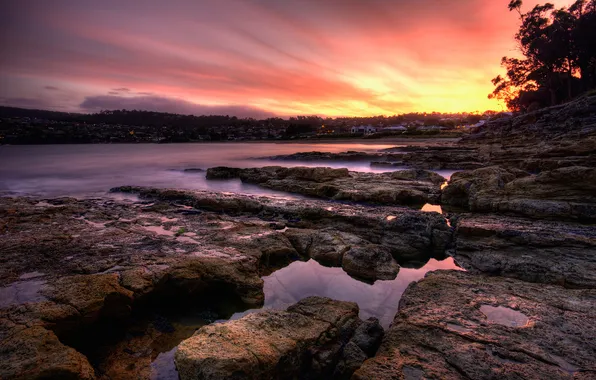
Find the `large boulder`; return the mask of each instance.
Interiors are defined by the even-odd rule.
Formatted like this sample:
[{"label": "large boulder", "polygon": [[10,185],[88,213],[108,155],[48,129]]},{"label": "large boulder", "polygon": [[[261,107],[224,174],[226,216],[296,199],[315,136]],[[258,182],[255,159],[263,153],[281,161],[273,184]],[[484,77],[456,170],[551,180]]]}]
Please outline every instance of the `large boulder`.
[{"label": "large boulder", "polygon": [[355,278],[371,282],[378,280],[391,280],[396,278],[399,270],[399,266],[391,254],[391,249],[387,246],[372,243],[352,234],[331,230],[324,230],[320,231],[297,229],[292,228],[284,232],[297,250],[305,258],[311,258],[326,266],[342,267],[346,273]]},{"label": "large boulder", "polygon": [[354,247],[349,250],[343,255],[342,268],[350,275],[354,277],[370,281],[381,280],[391,280],[395,279],[399,270],[399,266],[395,261],[391,254],[390,249],[380,246],[371,246]]},{"label": "large boulder", "polygon": [[523,171],[515,169],[509,169],[493,166],[469,171],[457,172],[452,175],[448,184],[442,191],[441,203],[445,205],[460,207],[468,209],[475,209],[478,198],[485,197],[502,190],[506,184],[518,178],[530,175]]},{"label": "large boulder", "polygon": [[[238,320],[206,326],[197,331],[195,335],[180,344],[175,356],[176,365],[182,380],[191,379],[279,379],[306,378],[346,378],[356,369],[358,361],[362,362],[368,355],[358,355],[362,350],[356,341],[351,341],[357,328],[363,323],[358,317],[358,306],[354,303],[335,301],[320,297],[309,297],[283,311],[264,311],[248,315]],[[370,339],[376,342],[380,341],[380,335],[375,327],[370,327],[363,332],[371,331]],[[342,363],[335,376],[337,364]]]},{"label": "large boulder", "polygon": [[596,348],[593,343],[596,336],[596,290],[572,290],[557,286],[529,283],[517,280],[477,275],[459,271],[439,271],[431,273],[424,279],[409,286],[401,299],[399,312],[385,337],[375,357],[366,361],[352,379],[399,379],[403,378],[432,379],[544,379],[548,378],[567,379],[593,379]]}]

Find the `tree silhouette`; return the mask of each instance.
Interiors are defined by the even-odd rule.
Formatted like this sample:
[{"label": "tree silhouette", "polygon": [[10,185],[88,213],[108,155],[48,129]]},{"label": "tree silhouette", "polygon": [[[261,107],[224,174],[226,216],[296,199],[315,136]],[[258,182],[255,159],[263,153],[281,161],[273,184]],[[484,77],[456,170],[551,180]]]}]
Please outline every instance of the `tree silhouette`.
[{"label": "tree silhouette", "polygon": [[558,104],[571,99],[581,93],[594,87],[596,74],[596,0],[578,0],[567,8],[555,9],[553,4],[538,5],[526,13],[522,13],[523,0],[511,0],[508,6],[510,11],[518,11],[521,22],[519,30],[515,36],[522,58],[503,57],[501,64],[506,69],[506,76],[499,75],[491,81],[496,87],[489,97],[504,101],[509,108],[516,111]]}]

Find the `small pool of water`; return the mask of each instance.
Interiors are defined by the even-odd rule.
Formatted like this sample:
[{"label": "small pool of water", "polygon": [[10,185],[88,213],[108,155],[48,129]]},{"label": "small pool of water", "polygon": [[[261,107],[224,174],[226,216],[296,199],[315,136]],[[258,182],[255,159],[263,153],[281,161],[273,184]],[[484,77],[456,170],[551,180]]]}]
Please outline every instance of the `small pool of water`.
[{"label": "small pool of water", "polygon": [[444,260],[431,259],[417,268],[401,268],[396,279],[389,281],[377,281],[372,284],[365,283],[352,278],[341,268],[332,268],[323,266],[314,260],[294,262],[286,267],[263,277],[265,299],[263,308],[240,311],[239,306],[223,302],[206,311],[190,311],[186,313],[161,316],[156,320],[145,321],[131,329],[124,340],[108,349],[100,366],[102,372],[107,375],[145,376],[152,379],[177,380],[178,376],[174,361],[174,357],[178,344],[192,335],[198,328],[209,323],[222,323],[229,320],[238,319],[245,315],[265,309],[284,309],[308,296],[323,296],[338,300],[357,302],[360,308],[360,318],[376,317],[386,330],[396,314],[401,296],[410,283],[422,279],[427,272],[435,270],[460,269],[450,257]]},{"label": "small pool of water", "polygon": [[[323,296],[338,300],[355,302],[359,305],[361,320],[376,316],[384,328],[388,328],[397,312],[399,301],[404,291],[411,282],[421,280],[428,271],[454,269],[461,270],[451,257],[441,261],[430,259],[426,264],[419,268],[400,268],[396,279],[387,281],[378,280],[372,284],[365,283],[352,278],[341,268],[326,267],[311,259],[306,262],[298,261],[263,278],[264,282],[265,303],[263,308],[278,309],[283,309],[309,296]],[[234,314],[231,319],[237,319],[251,312],[259,311],[255,309]]]},{"label": "small pool of water", "polygon": [[0,308],[6,308],[14,305],[18,305],[29,302],[31,303],[43,301],[47,299],[41,294],[42,287],[46,284],[45,280],[38,278],[43,276],[43,274],[36,272],[32,272],[21,276],[22,281],[18,281],[10,284],[4,287],[0,287]]},{"label": "small pool of water", "polygon": [[520,312],[507,307],[499,306],[481,305],[480,310],[486,317],[488,321],[494,323],[503,325],[511,327],[522,327],[526,326],[529,322],[529,318],[524,314]]}]

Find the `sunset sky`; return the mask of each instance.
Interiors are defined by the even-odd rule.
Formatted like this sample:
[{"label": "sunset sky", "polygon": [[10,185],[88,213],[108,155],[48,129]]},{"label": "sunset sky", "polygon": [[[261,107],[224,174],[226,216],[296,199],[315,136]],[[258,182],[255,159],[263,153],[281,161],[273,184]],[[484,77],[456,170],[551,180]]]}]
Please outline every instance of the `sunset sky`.
[{"label": "sunset sky", "polygon": [[[94,112],[103,109],[144,109],[191,114],[224,114],[259,117],[274,115],[316,114],[334,116],[390,115],[414,111],[480,111],[503,108],[496,102],[488,100],[487,95],[492,89],[490,79],[501,72],[499,65],[501,56],[516,54],[513,38],[519,22],[518,15],[507,10],[508,0],[145,0],[8,0],[0,4],[0,105],[82,112]],[[558,6],[567,6],[572,0],[550,0]],[[538,2],[526,0],[525,10]]]}]

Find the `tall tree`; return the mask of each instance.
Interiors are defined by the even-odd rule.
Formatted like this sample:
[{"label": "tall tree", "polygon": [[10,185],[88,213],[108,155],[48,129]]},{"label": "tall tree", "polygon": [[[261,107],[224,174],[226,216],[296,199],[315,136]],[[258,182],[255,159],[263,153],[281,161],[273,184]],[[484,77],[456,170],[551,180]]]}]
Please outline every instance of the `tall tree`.
[{"label": "tall tree", "polygon": [[538,5],[526,13],[522,12],[523,0],[511,0],[508,6],[509,10],[519,12],[521,24],[515,37],[520,52],[523,58],[515,58],[503,57],[501,64],[506,70],[506,76],[499,75],[492,81],[496,88],[488,97],[503,100],[511,110],[523,110],[533,106],[547,106],[561,103],[594,86],[596,62],[596,0],[578,0],[567,8],[555,9],[553,4]]}]

